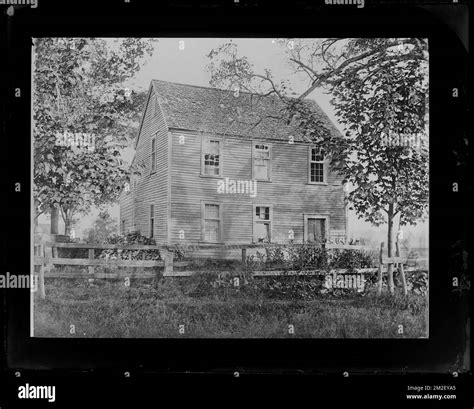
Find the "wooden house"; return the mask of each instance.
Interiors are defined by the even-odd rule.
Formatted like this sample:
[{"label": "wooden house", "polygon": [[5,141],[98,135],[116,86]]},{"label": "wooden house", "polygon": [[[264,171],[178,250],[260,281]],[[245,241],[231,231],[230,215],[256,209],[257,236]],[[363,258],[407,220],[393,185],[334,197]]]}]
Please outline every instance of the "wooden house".
[{"label": "wooden house", "polygon": [[[174,244],[192,244],[209,243],[236,244],[258,242],[312,242],[320,238],[345,237],[347,222],[342,179],[332,171],[320,147],[308,142],[300,130],[282,119],[283,102],[278,96],[268,96],[152,80],[135,144],[134,168],[141,168],[141,175],[133,178],[128,189],[122,193],[120,204],[120,220],[122,232],[137,231],[154,238],[157,243]],[[313,100],[304,101],[331,132],[339,133],[329,119]]]}]

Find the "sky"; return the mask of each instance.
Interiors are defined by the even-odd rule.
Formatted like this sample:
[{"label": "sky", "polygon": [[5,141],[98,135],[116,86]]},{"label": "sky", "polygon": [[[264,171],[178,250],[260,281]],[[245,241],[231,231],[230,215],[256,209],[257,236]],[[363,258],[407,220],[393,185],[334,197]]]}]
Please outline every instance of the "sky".
[{"label": "sky", "polygon": [[[209,86],[210,73],[205,69],[209,61],[207,55],[213,49],[220,45],[231,41],[238,46],[239,54],[247,57],[254,67],[255,72],[263,72],[264,68],[269,68],[277,81],[284,79],[290,80],[291,88],[300,95],[309,87],[309,79],[298,74],[294,74],[285,57],[285,45],[271,38],[250,39],[202,38],[161,38],[155,46],[153,54],[136,75],[136,76],[123,85],[132,89],[148,89],[152,79],[204,86]],[[386,225],[376,228],[357,218],[353,212],[349,210],[349,237],[370,236],[373,240],[386,241]],[[339,130],[343,133],[345,129],[339,124],[330,101],[332,97],[320,89],[315,89],[307,98],[314,99]],[[422,223],[414,227],[405,227],[404,232],[418,242],[423,239],[426,243],[428,235],[427,223]],[[81,221],[76,227],[78,237],[82,237],[82,230],[90,227],[99,211],[94,211],[89,215],[81,217]],[[110,206],[110,214],[114,217],[119,217],[119,206]],[[113,39],[106,39],[110,46],[115,47]],[[44,218],[38,221],[44,223]]]},{"label": "sky", "polygon": [[[283,57],[282,46],[274,39],[269,38],[264,39],[184,38],[168,38],[160,39],[153,56],[147,64],[143,66],[140,72],[134,80],[128,83],[132,86],[136,86],[147,89],[152,79],[191,84],[194,85],[209,86],[210,75],[205,67],[210,62],[206,55],[213,49],[230,41],[238,45],[239,54],[247,57],[254,65],[255,72],[261,72],[266,68],[270,69],[277,80],[292,78],[291,85],[295,92],[302,93],[307,89],[309,84],[308,80],[302,81],[300,76],[295,76]],[[338,126],[330,101],[330,96],[325,94],[320,90],[316,90],[307,97],[315,99],[330,118]],[[184,49],[180,49],[180,41],[184,41]]]}]

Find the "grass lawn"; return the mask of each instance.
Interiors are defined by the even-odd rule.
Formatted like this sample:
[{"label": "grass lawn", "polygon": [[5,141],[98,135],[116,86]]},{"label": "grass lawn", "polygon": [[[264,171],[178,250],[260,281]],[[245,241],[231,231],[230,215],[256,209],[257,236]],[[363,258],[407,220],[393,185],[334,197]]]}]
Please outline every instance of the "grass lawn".
[{"label": "grass lawn", "polygon": [[[363,296],[355,294],[337,298],[320,295],[303,299],[253,290],[231,288],[217,289],[210,286],[203,291],[201,282],[193,278],[169,278],[150,280],[132,280],[131,285],[127,287],[122,280],[95,280],[93,284],[85,280],[46,279],[46,299],[42,300],[35,294],[34,334],[38,337],[137,338],[187,337],[192,338],[285,338],[289,337],[308,338],[415,338],[427,336],[427,297],[420,295],[376,297],[371,290]],[[289,334],[289,325],[293,326],[295,334]],[[184,324],[184,335],[178,331]],[[403,325],[403,333],[399,333],[399,325]],[[71,324],[75,329],[75,333],[71,334]]]}]

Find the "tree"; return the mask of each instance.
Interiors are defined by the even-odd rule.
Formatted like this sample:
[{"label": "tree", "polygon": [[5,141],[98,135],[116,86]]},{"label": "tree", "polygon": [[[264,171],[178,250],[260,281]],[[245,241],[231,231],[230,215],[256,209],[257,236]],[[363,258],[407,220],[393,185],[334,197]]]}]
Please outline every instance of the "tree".
[{"label": "tree", "polygon": [[[116,201],[123,185],[129,180],[129,169],[121,157],[121,150],[130,144],[137,125],[145,93],[128,90],[123,84],[137,72],[144,58],[153,51],[153,41],[130,38],[121,40],[112,46],[103,39],[59,38],[35,38],[35,59],[33,116],[34,120],[34,193],[36,208],[36,217],[43,212],[58,208],[65,223],[65,234],[69,234],[71,221],[75,214],[87,212],[93,206]],[[64,137],[75,139],[76,146],[64,146]],[[81,145],[85,139],[89,142],[89,146]]]},{"label": "tree", "polygon": [[[427,101],[428,96],[427,71],[428,67],[427,42],[422,39],[368,39],[284,40],[279,43],[285,46],[289,63],[297,74],[303,74],[309,81],[308,89],[295,100],[288,99],[288,81],[277,82],[269,69],[262,74],[254,72],[253,67],[245,57],[238,57],[236,44],[226,44],[208,54],[210,59],[211,84],[222,87],[237,83],[244,88],[254,92],[266,87],[265,95],[276,95],[286,102],[286,121],[297,121],[308,139],[322,146],[332,166],[353,188],[348,197],[352,207],[360,217],[375,225],[387,223],[387,241],[388,257],[393,256],[393,222],[398,215],[400,225],[415,224],[426,216],[428,205]],[[321,128],[308,105],[302,100],[318,87],[322,87],[333,96],[332,102],[339,120],[346,130],[345,135],[341,137]],[[394,135],[413,135],[420,135],[420,143],[415,146],[400,146],[389,139]],[[389,265],[389,289],[393,294],[393,265]]]},{"label": "tree", "polygon": [[[335,156],[344,161],[344,167],[340,171],[356,188],[350,192],[349,198],[356,212],[366,220],[375,225],[387,222],[387,249],[389,257],[393,256],[393,228],[395,217],[399,216],[399,225],[414,224],[425,217],[428,206],[428,153],[425,148],[427,144],[425,129],[425,112],[427,93],[427,64],[423,58],[404,59],[395,64],[387,57],[372,70],[358,71],[349,76],[342,74],[338,75],[338,84],[334,89],[333,103],[338,117],[347,127],[344,150],[338,152]],[[390,141],[390,136],[400,136],[407,139],[414,135],[420,135],[419,143],[401,144],[396,141]],[[389,264],[389,289],[393,294],[393,265]],[[369,42],[362,47],[367,52],[375,46]]]},{"label": "tree", "polygon": [[102,210],[94,221],[93,228],[89,230],[89,234],[88,241],[99,243],[103,243],[107,239],[112,236],[118,234],[118,221],[115,219],[113,219],[107,210]]}]

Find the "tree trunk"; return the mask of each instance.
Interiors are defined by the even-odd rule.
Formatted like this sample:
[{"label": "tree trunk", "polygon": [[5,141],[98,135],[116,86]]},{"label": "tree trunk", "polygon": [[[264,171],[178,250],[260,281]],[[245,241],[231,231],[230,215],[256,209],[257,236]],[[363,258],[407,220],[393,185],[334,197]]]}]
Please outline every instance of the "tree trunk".
[{"label": "tree trunk", "polygon": [[65,225],[64,232],[65,235],[70,236],[71,232],[72,224],[73,224],[74,210],[70,208],[61,208],[61,215]]},{"label": "tree trunk", "polygon": [[53,206],[51,209],[51,219],[50,234],[58,234],[59,232],[58,226],[59,218],[59,208]]},{"label": "tree trunk", "polygon": [[[388,227],[387,248],[388,258],[393,257],[393,239],[394,209],[394,205],[390,203],[388,214]],[[388,266],[387,276],[388,280],[388,287],[391,295],[395,294],[394,293],[394,287],[393,272],[394,266],[391,262]]]},{"label": "tree trunk", "polygon": [[64,220],[65,224],[65,230],[64,234],[68,236],[71,234],[71,219],[67,218]]},{"label": "tree trunk", "polygon": [[377,283],[377,295],[380,296],[382,292],[383,278],[383,254],[384,244],[383,241],[380,245],[379,260],[378,272]]}]

